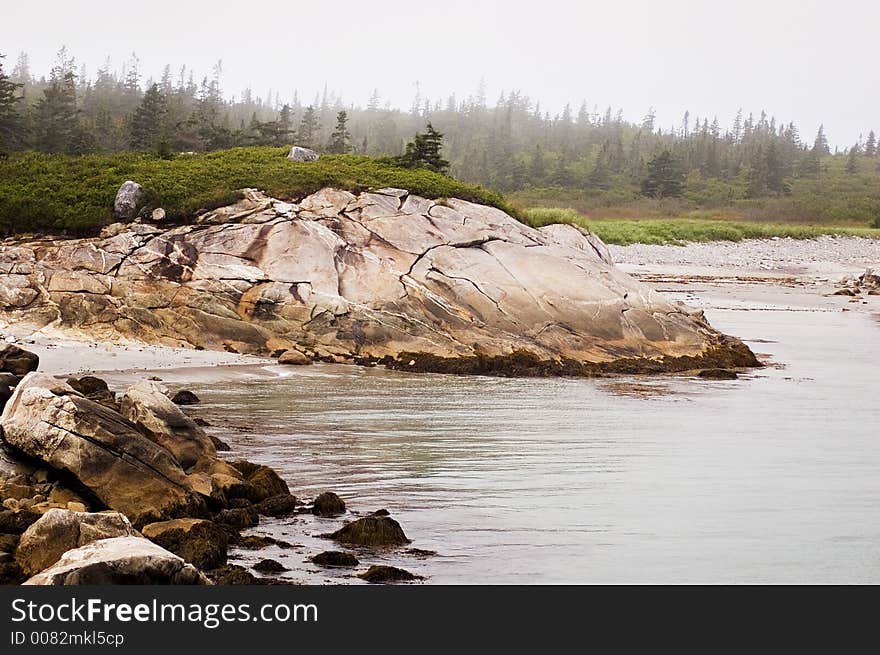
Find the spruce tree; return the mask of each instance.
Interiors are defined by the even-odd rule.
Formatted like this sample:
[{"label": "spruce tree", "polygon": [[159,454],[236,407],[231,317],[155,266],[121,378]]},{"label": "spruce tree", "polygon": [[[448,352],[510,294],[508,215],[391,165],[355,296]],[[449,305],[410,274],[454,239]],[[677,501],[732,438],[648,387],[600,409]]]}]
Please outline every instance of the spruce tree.
[{"label": "spruce tree", "polygon": [[858,164],[858,159],[860,152],[859,144],[856,144],[849,150],[845,166],[845,172],[849,174],[853,174],[857,173],[859,169]]},{"label": "spruce tree", "polygon": [[424,133],[416,134],[413,141],[407,144],[404,155],[395,158],[395,164],[409,168],[424,168],[438,173],[446,174],[450,163],[442,157],[441,152],[443,135],[434,129],[433,125],[429,122]]},{"label": "spruce tree", "polygon": [[304,112],[297,134],[297,141],[300,146],[313,149],[316,147],[317,143],[319,124],[317,115],[313,106],[309,105]]},{"label": "spruce tree", "polygon": [[21,117],[18,110],[18,104],[21,99],[17,92],[23,85],[11,81],[9,77],[4,73],[2,62],[4,55],[0,55],[0,152],[20,146],[23,142],[22,125]]},{"label": "spruce tree", "polygon": [[166,100],[157,84],[152,84],[145,93],[142,101],[135,111],[131,119],[130,140],[130,146],[136,150],[155,150],[161,138],[165,137]]},{"label": "spruce tree", "polygon": [[328,146],[328,152],[335,154],[344,154],[351,151],[351,135],[347,128],[347,111],[338,111],[336,127],[331,137],[331,140]]},{"label": "spruce tree", "polygon": [[815,139],[813,149],[821,156],[830,154],[830,150],[827,138],[824,132],[824,125],[820,125]]},{"label": "spruce tree", "polygon": [[70,153],[73,149],[73,138],[77,128],[77,118],[75,78],[72,72],[68,71],[60,75],[53,74],[49,87],[44,90],[44,94],[35,107],[35,142],[37,149],[45,152],[60,153]]},{"label": "spruce tree", "polygon": [[642,182],[641,188],[643,195],[659,198],[668,197],[680,197],[683,192],[683,185],[684,175],[670,150],[664,149],[652,158],[647,165],[648,172],[646,177]]},{"label": "spruce tree", "polygon": [[872,129],[868,136],[865,144],[864,153],[866,157],[872,157],[876,156],[877,152],[877,141],[875,133]]}]

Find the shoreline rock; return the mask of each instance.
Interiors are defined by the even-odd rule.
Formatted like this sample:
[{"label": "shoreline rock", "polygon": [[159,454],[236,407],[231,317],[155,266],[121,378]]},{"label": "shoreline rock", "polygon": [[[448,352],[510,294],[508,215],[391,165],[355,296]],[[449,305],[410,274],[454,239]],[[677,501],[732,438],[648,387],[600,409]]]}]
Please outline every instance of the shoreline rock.
[{"label": "shoreline rock", "polygon": [[596,236],[565,224],[532,229],[497,209],[456,199],[435,201],[392,189],[354,194],[327,187],[293,205],[249,189],[242,201],[197,217],[195,224],[170,227],[132,223],[107,232],[100,238],[0,245],[0,290],[21,322],[87,330],[98,339],[120,337],[141,341],[256,354],[287,353],[299,363],[314,360],[387,365],[398,369],[491,375],[585,375],[679,371],[689,360],[702,360],[699,368],[753,366],[758,362],[745,345],[714,330],[698,312],[668,300],[614,266],[606,248]]}]

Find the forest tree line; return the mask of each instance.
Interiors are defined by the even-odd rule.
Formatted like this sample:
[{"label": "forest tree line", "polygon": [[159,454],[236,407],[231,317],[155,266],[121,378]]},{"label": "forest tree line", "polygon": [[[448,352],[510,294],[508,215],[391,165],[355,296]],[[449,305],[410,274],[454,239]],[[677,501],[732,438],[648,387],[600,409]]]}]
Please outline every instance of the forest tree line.
[{"label": "forest tree line", "polygon": [[[832,154],[824,128],[805,138],[793,122],[781,122],[763,112],[756,116],[739,111],[731,125],[722,127],[715,118],[684,115],[679,126],[662,128],[651,109],[640,122],[625,121],[621,112],[609,108],[601,112],[584,101],[576,110],[569,106],[553,116],[519,91],[504,93],[491,105],[482,90],[461,100],[453,95],[441,102],[416,95],[409,110],[393,108],[375,90],[366,106],[353,106],[327,91],[307,103],[295,95],[285,103],[277,93],[261,99],[248,89],[238,97],[226,97],[221,86],[222,68],[219,61],[210,75],[199,77],[187,66],[174,71],[167,65],[159,79],[145,78],[134,55],[119,72],[106,63],[91,77],[62,47],[48,76],[35,77],[24,53],[12,65],[0,58],[0,151],[27,150],[72,154],[142,151],[170,157],[179,152],[199,152],[251,145],[300,145],[322,152],[393,156],[405,163],[413,135],[432,125],[421,137],[442,141],[443,163],[456,178],[507,193],[540,188],[576,189],[593,193],[677,197],[694,188],[744,198],[786,196],[794,181],[820,179]],[[872,131],[839,155],[848,174],[876,173],[880,159],[876,134]]]}]

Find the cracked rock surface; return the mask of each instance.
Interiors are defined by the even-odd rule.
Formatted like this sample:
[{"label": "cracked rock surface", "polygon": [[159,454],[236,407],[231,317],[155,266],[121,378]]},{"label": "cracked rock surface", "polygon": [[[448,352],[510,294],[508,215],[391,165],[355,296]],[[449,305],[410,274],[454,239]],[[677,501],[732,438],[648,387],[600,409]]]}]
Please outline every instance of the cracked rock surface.
[{"label": "cracked rock surface", "polygon": [[698,312],[664,298],[613,265],[607,248],[596,236],[564,224],[532,229],[497,209],[455,199],[432,201],[395,188],[360,194],[325,188],[295,204],[248,189],[240,202],[197,217],[195,224],[172,227],[138,224],[113,224],[95,238],[73,240],[7,241],[0,248],[0,304],[7,320],[82,330],[99,339],[134,338],[145,342],[262,354],[293,348],[311,357],[334,360],[398,358],[405,353],[422,353],[440,358],[501,357],[523,350],[542,360],[572,359],[581,362],[610,362],[621,359],[700,356],[723,340]]}]

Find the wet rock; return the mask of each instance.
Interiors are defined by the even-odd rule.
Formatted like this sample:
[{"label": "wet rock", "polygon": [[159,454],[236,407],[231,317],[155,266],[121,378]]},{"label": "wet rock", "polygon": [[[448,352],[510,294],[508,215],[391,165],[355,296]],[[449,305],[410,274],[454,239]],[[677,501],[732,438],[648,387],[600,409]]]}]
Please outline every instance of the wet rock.
[{"label": "wet rock", "polygon": [[420,580],[424,578],[407,571],[393,566],[377,565],[373,565],[364,573],[357,576],[371,583],[379,583],[402,582]]},{"label": "wet rock", "polygon": [[259,515],[256,509],[252,507],[245,507],[241,508],[223,509],[215,516],[215,523],[223,525],[238,530],[240,530],[258,525],[259,521]]},{"label": "wet rock", "polygon": [[278,363],[282,365],[307,365],[312,364],[312,359],[297,350],[288,350],[282,353],[278,359]]},{"label": "wet rock", "polygon": [[285,541],[262,535],[237,535],[229,541],[235,547],[247,550],[259,550],[271,546],[276,546],[282,549],[292,549],[293,545]]},{"label": "wet rock", "polygon": [[183,389],[178,391],[172,396],[171,401],[177,405],[193,405],[201,402],[199,397],[191,391]]},{"label": "wet rock", "polygon": [[290,570],[279,562],[271,559],[263,559],[254,565],[253,569],[261,573],[278,573]]},{"label": "wet rock", "polygon": [[202,570],[218,568],[226,564],[228,539],[227,532],[208,520],[196,519],[176,519],[168,521],[155,523],[144,526],[142,532],[144,536]]},{"label": "wet rock", "polygon": [[255,464],[241,459],[231,463],[233,467],[239,471],[249,486],[248,497],[249,501],[257,503],[271,497],[281,495],[291,495],[287,484],[274,470],[267,466]]},{"label": "wet rock", "polygon": [[37,370],[39,363],[39,356],[10,343],[0,343],[0,372],[10,373],[16,376],[22,377],[33,371]]},{"label": "wet rock", "polygon": [[738,374],[734,371],[722,369],[706,369],[698,373],[698,377],[711,380],[733,380],[738,379]]},{"label": "wet rock", "polygon": [[260,502],[255,506],[257,510],[261,515],[275,517],[281,517],[286,516],[294,512],[296,507],[296,498],[289,494],[280,494],[266,499]]},{"label": "wet rock", "polygon": [[323,492],[315,499],[312,510],[313,513],[319,516],[328,517],[335,516],[344,513],[346,509],[345,503],[338,495],[333,492]]},{"label": "wet rock", "polygon": [[59,560],[65,552],[102,539],[126,536],[137,536],[136,532],[126,517],[118,512],[100,513],[77,512],[63,509],[50,509],[23,533],[15,554],[16,561],[26,575],[31,576],[49,567]]},{"label": "wet rock", "polygon": [[[208,434],[208,436],[214,446],[215,450],[219,452],[226,452],[231,451],[231,446],[227,443],[221,439],[213,435]],[[199,423],[199,419],[194,419],[194,423],[199,426],[207,425],[207,423],[203,421]]]},{"label": "wet rock", "polygon": [[243,567],[237,565],[227,564],[227,565],[211,570],[205,572],[207,577],[216,585],[252,585],[258,581],[253,574]]},{"label": "wet rock", "polygon": [[136,182],[128,180],[123,183],[117,193],[114,203],[114,216],[117,220],[124,221],[130,221],[137,215],[144,193],[142,186]]},{"label": "wet rock", "polygon": [[287,157],[290,160],[298,162],[311,162],[319,160],[319,154],[313,150],[298,146],[292,146]]},{"label": "wet rock", "polygon": [[191,585],[208,584],[207,578],[180,557],[141,537],[125,536],[96,541],[85,546],[66,552],[57,563],[26,581],[25,585],[96,585],[119,584],[178,584]]},{"label": "wet rock", "polygon": [[[211,424],[206,420],[202,418],[198,417],[194,417],[193,420],[199,427],[209,427]],[[221,441],[215,437],[213,437],[219,441]]]},{"label": "wet rock", "polygon": [[390,516],[390,512],[386,509],[382,508],[371,513],[372,516]]},{"label": "wet rock", "polygon": [[69,473],[106,506],[125,514],[135,526],[179,516],[204,516],[206,512],[204,501],[192,491],[186,475],[171,453],[146,437],[130,422],[117,413],[82,396],[65,383],[43,374],[31,373],[23,379],[5,408],[1,420],[5,441],[19,450],[53,468]]},{"label": "wet rock", "polygon": [[311,560],[316,565],[327,567],[355,567],[359,565],[359,560],[353,554],[342,551],[326,551],[314,556]]},{"label": "wet rock", "polygon": [[329,536],[337,541],[355,546],[374,547],[382,548],[403,546],[411,542],[405,535],[399,523],[390,517],[380,516],[367,516],[348,523]]},{"label": "wet rock", "polygon": [[415,548],[405,549],[404,553],[407,555],[422,559],[437,556],[437,551]]}]

